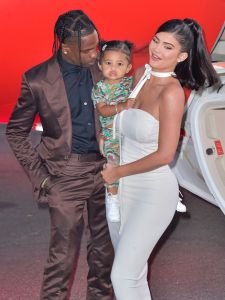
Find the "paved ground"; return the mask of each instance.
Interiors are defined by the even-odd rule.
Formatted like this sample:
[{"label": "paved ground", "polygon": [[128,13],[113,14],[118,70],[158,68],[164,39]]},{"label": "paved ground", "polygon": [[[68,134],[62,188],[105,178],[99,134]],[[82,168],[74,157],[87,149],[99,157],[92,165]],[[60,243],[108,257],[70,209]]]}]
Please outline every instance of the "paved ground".
[{"label": "paved ground", "polygon": [[[185,215],[176,214],[172,223],[158,244],[150,259],[150,283],[153,300],[225,300],[225,217],[219,209],[184,190],[185,201],[189,212]],[[0,130],[0,233],[1,237],[0,250],[0,300],[38,300],[41,283],[43,267],[48,252],[49,222],[47,209],[39,209],[31,198],[31,189],[28,179],[13,156],[5,139],[3,126]],[[84,300],[85,296],[87,267],[86,258],[85,238],[82,234],[81,247],[70,300]],[[151,227],[148,233],[151,234]],[[39,137],[34,136],[34,140]]]}]

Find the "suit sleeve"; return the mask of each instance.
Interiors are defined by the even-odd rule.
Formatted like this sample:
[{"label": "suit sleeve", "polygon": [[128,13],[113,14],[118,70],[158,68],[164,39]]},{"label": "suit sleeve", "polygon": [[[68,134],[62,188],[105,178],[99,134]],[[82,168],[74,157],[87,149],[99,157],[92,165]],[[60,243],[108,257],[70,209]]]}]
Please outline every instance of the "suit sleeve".
[{"label": "suit sleeve", "polygon": [[34,148],[32,144],[30,136],[30,132],[32,128],[37,111],[37,102],[27,81],[25,74],[22,79],[22,84],[20,96],[13,111],[6,129],[6,134],[9,144],[13,151],[16,157],[24,169],[30,180],[35,188],[39,189],[42,181],[49,175],[48,171],[40,157],[38,153]]}]

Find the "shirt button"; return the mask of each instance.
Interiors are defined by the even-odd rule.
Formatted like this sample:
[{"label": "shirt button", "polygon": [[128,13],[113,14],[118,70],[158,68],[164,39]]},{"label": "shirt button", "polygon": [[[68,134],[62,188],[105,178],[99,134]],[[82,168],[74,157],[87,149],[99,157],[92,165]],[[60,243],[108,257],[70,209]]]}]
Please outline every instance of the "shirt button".
[{"label": "shirt button", "polygon": [[84,105],[87,105],[87,102],[84,102]]},{"label": "shirt button", "polygon": [[93,124],[89,122],[88,124],[89,126]]}]

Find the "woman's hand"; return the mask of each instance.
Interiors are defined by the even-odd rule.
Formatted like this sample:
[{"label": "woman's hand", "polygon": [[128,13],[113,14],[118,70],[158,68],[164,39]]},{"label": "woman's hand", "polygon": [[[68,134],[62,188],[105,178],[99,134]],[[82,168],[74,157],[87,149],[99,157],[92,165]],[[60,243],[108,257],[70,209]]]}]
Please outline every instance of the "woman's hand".
[{"label": "woman's hand", "polygon": [[101,173],[105,182],[108,184],[113,184],[111,183],[115,182],[119,180],[118,171],[117,173],[118,168],[117,166],[113,164],[107,163],[104,168],[102,172],[101,170]]},{"label": "woman's hand", "polygon": [[126,102],[122,102],[118,104],[117,105],[117,109],[118,113],[119,113],[124,110],[126,110],[133,107],[135,103],[135,99],[130,99],[132,98],[128,99],[127,98]]},{"label": "woman's hand", "polygon": [[131,98],[129,99],[127,99],[126,104],[127,109],[132,108],[133,108],[135,103],[135,99]]}]

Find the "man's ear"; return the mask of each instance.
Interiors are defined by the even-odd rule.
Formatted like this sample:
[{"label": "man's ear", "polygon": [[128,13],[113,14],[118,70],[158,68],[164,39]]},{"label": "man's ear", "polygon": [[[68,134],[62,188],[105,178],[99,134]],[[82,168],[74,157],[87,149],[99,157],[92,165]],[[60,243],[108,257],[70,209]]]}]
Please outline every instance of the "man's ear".
[{"label": "man's ear", "polygon": [[129,73],[129,72],[132,68],[132,64],[129,64],[126,70],[126,74]]},{"label": "man's ear", "polygon": [[61,47],[62,49],[62,53],[66,55],[70,52],[70,50],[69,46],[63,43],[62,43]]},{"label": "man's ear", "polygon": [[177,60],[178,64],[180,62],[182,62],[187,59],[188,55],[188,53],[187,52],[184,52],[180,53],[180,54]]}]

